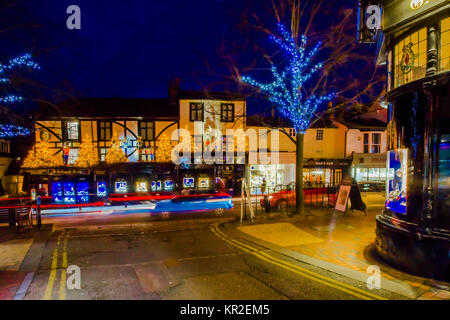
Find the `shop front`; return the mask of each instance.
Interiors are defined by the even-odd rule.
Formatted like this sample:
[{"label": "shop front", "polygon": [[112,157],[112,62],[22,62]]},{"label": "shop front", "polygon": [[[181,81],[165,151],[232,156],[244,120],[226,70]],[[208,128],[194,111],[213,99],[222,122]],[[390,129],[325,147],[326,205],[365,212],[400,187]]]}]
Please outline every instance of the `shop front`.
[{"label": "shop front", "polygon": [[262,194],[261,187],[265,188],[265,192],[273,192],[282,187],[295,182],[295,164],[256,164],[254,165],[249,165],[249,177],[251,193],[254,194]]},{"label": "shop front", "polygon": [[377,216],[376,249],[379,256],[389,263],[408,272],[437,279],[450,280],[450,180],[449,176],[450,166],[449,141],[450,137],[450,42],[450,3],[446,1],[417,2],[418,6],[411,9],[409,0],[395,2],[383,1],[384,9],[384,53],[387,59],[388,71],[388,98],[389,102],[388,129],[388,149],[386,159],[386,199],[384,211]]},{"label": "shop front", "polygon": [[352,167],[351,171],[352,173],[352,177],[358,182],[374,182],[385,183],[386,179],[386,153],[378,154],[369,153],[364,154],[358,153],[359,154],[354,153],[353,156]]},{"label": "shop front", "polygon": [[94,189],[93,175],[91,171],[87,169],[65,168],[49,168],[47,169],[29,169],[24,172],[24,189],[28,194],[33,189],[37,191],[37,194],[41,196],[44,204],[50,203],[55,204],[67,205],[84,204],[97,201],[97,198]]},{"label": "shop front", "polygon": [[341,183],[343,176],[348,174],[350,170],[351,163],[351,159],[309,159],[304,162],[303,176],[304,182],[304,187],[309,188],[321,187],[328,186],[335,186]]}]

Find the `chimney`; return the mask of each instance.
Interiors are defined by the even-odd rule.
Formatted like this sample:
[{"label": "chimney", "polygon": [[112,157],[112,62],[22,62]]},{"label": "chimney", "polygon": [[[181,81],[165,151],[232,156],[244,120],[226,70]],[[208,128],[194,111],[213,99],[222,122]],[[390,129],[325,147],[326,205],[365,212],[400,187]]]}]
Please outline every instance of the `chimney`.
[{"label": "chimney", "polygon": [[170,104],[175,104],[177,103],[180,89],[180,79],[177,77],[176,77],[171,80],[170,79],[168,90],[168,99]]}]

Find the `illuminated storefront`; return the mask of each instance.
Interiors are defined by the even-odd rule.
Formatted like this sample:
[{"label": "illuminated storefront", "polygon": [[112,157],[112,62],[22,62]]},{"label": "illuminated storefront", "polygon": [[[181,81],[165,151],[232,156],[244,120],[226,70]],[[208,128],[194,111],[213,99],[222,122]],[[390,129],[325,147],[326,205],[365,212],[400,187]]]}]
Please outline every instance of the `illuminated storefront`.
[{"label": "illuminated storefront", "polygon": [[384,41],[378,56],[378,63],[386,62],[388,75],[387,96],[389,104],[386,170],[386,196],[385,209],[377,217],[376,252],[385,260],[395,266],[413,273],[433,278],[450,280],[450,185],[449,181],[450,161],[449,155],[450,118],[450,3],[444,0],[426,1],[380,1],[383,8]]},{"label": "illuminated storefront", "polygon": [[368,153],[366,154],[353,154],[353,159],[351,172],[354,179],[358,182],[380,182],[385,183],[387,175],[386,164],[386,153],[378,154],[380,153]]},{"label": "illuminated storefront", "polygon": [[[304,161],[303,178],[305,188],[311,188],[337,185],[341,182],[343,175],[350,169],[351,160],[347,159],[339,159],[317,160],[309,159]],[[249,165],[250,183],[253,193],[261,193],[261,188],[264,179],[266,183],[266,190],[268,191],[277,189],[287,185],[295,183],[295,164],[272,164],[268,165]]]}]

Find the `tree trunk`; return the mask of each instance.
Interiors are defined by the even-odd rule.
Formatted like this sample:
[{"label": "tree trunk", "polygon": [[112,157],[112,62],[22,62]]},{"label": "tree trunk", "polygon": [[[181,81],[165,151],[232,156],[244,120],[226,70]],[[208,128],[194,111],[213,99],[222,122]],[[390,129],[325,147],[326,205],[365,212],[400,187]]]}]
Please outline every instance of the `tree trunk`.
[{"label": "tree trunk", "polygon": [[304,204],[303,183],[303,155],[304,137],[304,133],[297,133],[296,138],[296,213],[301,214],[304,210]]}]

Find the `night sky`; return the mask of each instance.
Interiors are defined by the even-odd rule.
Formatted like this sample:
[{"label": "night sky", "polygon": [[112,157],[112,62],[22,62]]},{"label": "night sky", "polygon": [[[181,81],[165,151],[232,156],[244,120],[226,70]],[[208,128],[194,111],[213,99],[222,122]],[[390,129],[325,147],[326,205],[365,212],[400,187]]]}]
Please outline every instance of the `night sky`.
[{"label": "night sky", "polygon": [[[182,88],[198,90],[216,81],[227,80],[221,76],[229,73],[218,49],[223,42],[233,52],[247,41],[237,26],[245,9],[243,0],[191,0],[169,1],[149,0],[123,1],[77,0],[23,0],[13,7],[0,11],[1,29],[12,26],[16,27],[0,34],[2,49],[0,59],[4,60],[21,53],[32,52],[43,69],[29,76],[38,84],[39,89],[21,87],[24,93],[57,102],[70,96],[81,97],[166,97],[169,80],[176,76],[182,79]],[[72,4],[80,5],[82,30],[71,30],[66,29],[66,8]],[[356,2],[352,0],[338,1],[341,8],[353,8]],[[244,54],[236,61],[245,64],[252,59]],[[224,90],[223,83],[212,88],[216,90]],[[257,42],[261,39],[256,36],[251,41]],[[327,21],[331,18],[324,16],[322,20]],[[268,25],[276,21],[267,20]]]}]

